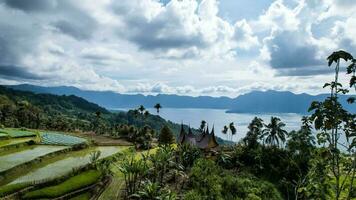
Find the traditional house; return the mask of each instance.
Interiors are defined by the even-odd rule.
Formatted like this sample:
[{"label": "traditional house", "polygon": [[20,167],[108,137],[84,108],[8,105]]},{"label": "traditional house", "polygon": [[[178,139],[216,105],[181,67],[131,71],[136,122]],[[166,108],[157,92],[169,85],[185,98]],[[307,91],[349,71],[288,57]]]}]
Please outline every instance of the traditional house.
[{"label": "traditional house", "polygon": [[180,134],[178,138],[178,143],[183,144],[189,144],[197,147],[201,149],[208,150],[217,148],[219,145],[216,140],[214,130],[214,126],[211,132],[209,134],[209,130],[208,126],[207,128],[203,133],[197,134],[193,134],[191,129],[189,126],[188,133],[185,131],[182,123]]}]

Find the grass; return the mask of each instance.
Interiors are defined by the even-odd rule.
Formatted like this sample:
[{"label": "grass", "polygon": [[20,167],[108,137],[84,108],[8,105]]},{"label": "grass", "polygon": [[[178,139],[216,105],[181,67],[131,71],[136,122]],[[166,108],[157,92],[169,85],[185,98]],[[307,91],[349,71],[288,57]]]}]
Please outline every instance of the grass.
[{"label": "grass", "polygon": [[12,194],[25,188],[30,186],[30,183],[18,183],[20,184],[15,184],[7,185],[0,187],[0,197],[4,197],[4,196]]},{"label": "grass", "polygon": [[89,200],[91,196],[90,193],[86,193],[82,194],[73,198],[69,199],[72,200]]},{"label": "grass", "polygon": [[41,189],[26,193],[23,197],[23,199],[29,199],[48,198],[56,198],[77,190],[91,185],[95,183],[100,179],[101,175],[100,171],[94,170],[90,170],[70,178],[63,182],[57,185],[43,188]]}]

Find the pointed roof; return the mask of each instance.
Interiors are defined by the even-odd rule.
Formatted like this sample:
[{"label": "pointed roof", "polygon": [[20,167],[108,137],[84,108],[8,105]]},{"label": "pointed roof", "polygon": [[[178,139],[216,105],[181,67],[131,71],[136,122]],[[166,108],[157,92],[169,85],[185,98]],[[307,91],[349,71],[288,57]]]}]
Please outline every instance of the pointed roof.
[{"label": "pointed roof", "polygon": [[209,134],[209,129],[208,124],[205,132],[205,134]]},{"label": "pointed roof", "polygon": [[209,127],[207,126],[206,130],[199,134],[194,134],[192,131],[191,127],[189,125],[188,133],[185,131],[183,123],[181,125],[181,129],[180,134],[178,138],[178,142],[182,144],[188,144],[196,146],[201,149],[205,149],[214,148],[218,146],[219,145],[216,140],[214,130],[214,124],[210,134],[209,131]]},{"label": "pointed roof", "polygon": [[182,122],[181,127],[180,134],[178,138],[178,142],[181,143],[182,143],[185,137],[186,133],[184,129],[183,123]]},{"label": "pointed roof", "polygon": [[192,135],[193,134],[191,128],[189,124],[188,134]]}]

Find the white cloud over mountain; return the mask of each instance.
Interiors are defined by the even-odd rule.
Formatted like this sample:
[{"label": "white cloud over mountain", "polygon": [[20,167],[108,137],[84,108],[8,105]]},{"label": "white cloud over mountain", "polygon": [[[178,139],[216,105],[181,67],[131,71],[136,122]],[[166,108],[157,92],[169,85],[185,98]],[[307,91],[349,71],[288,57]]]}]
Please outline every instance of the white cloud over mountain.
[{"label": "white cloud over mountain", "polygon": [[30,1],[14,0],[0,0],[0,79],[2,83],[31,83],[45,85],[73,85],[84,89],[103,90],[111,90],[128,93],[170,93],[200,95],[225,95],[234,96],[255,89],[273,89],[315,93],[321,92],[311,80],[319,80],[320,85],[331,77],[325,61],[326,56],[332,52],[341,48],[356,54],[356,42],[353,38],[356,33],[356,2],[349,0],[313,0],[287,1],[277,0],[272,2],[253,18],[236,15],[238,20],[226,17],[223,8],[226,0],[174,0],[164,3],[157,0],[104,0],[100,1],[82,0],[34,0]]}]

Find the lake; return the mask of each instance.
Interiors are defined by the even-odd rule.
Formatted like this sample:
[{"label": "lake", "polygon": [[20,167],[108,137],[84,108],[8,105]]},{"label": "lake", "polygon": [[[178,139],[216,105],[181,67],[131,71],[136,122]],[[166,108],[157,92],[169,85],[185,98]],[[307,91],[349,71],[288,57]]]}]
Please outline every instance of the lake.
[{"label": "lake", "polygon": [[[280,118],[286,125],[285,129],[288,131],[294,130],[298,130],[300,128],[302,115],[293,113],[262,113],[258,114],[246,113],[226,113],[226,110],[216,109],[197,109],[175,108],[164,108],[160,110],[160,116],[166,119],[176,123],[182,123],[187,124],[195,128],[199,128],[201,121],[204,120],[208,123],[210,131],[214,124],[215,130],[215,134],[221,138],[226,139],[226,135],[222,134],[221,130],[223,129],[224,125],[228,125],[230,122],[234,122],[235,126],[237,126],[237,133],[232,140],[237,141],[244,137],[247,131],[247,127],[254,117],[256,116],[264,120],[264,123],[269,123],[271,116],[275,116]],[[156,114],[156,110],[152,108],[147,109],[151,114]]]}]

